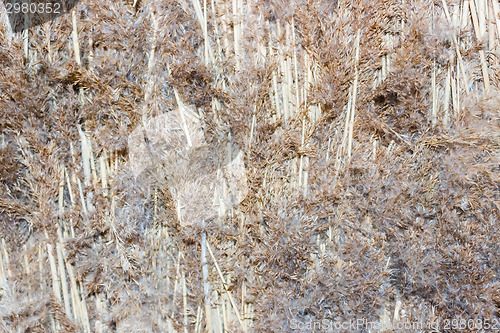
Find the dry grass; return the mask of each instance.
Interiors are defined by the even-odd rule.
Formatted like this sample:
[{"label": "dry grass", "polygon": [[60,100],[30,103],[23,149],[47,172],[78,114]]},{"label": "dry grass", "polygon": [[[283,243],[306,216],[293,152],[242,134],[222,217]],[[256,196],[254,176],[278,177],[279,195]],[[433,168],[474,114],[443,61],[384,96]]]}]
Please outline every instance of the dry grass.
[{"label": "dry grass", "polygon": [[[81,0],[71,13],[17,34],[8,29],[5,8],[1,7],[0,45],[0,328],[7,332],[289,332],[299,323],[363,319],[384,324],[408,322],[436,323],[443,329],[444,319],[500,320],[499,202],[500,8],[497,0],[417,1],[257,1],[253,0],[107,1]],[[130,158],[129,136],[152,120],[176,113],[188,148],[196,145],[196,130],[188,125],[195,118],[207,143],[214,146],[228,139],[243,151],[248,191],[227,210],[213,208],[194,182],[176,192],[172,176],[189,170],[169,157],[147,158],[147,169],[139,178],[137,161]]]}]

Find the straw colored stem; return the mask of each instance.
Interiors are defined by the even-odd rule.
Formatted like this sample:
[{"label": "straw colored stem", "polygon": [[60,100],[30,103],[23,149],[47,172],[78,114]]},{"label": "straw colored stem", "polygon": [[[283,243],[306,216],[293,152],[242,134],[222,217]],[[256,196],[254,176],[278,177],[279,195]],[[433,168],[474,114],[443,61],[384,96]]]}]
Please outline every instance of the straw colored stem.
[{"label": "straw colored stem", "polygon": [[[206,327],[206,332],[212,332],[212,328],[213,326],[211,313],[210,294],[210,288],[208,280],[209,274],[208,270],[207,249],[208,245],[207,240],[207,234],[205,230],[202,231],[201,248],[201,258],[203,282],[204,297],[205,305]],[[202,225],[204,226],[205,222],[203,220]]]},{"label": "straw colored stem", "polygon": [[72,9],[72,28],[73,48],[75,60],[78,65],[81,66],[80,50],[78,36],[76,9]]},{"label": "straw colored stem", "polygon": [[355,76],[353,86],[353,90],[351,108],[349,123],[349,136],[347,156],[350,160],[352,152],[353,136],[353,131],[355,115],[355,109],[357,94],[359,75],[359,71],[360,47],[360,32],[358,29],[355,45],[356,49],[355,56]]},{"label": "straw colored stem", "polygon": [[241,326],[244,331],[245,332],[246,332],[246,328],[242,321],[241,317],[238,310],[235,302],[229,290],[228,291],[228,286],[225,280],[215,257],[213,253],[209,244],[208,240],[206,240],[206,246],[214,263],[223,287],[228,296],[234,311]]},{"label": "straw colored stem", "polygon": [[56,247],[57,249],[58,263],[59,275],[61,283],[61,287],[63,295],[62,294],[65,308],[66,315],[70,318],[72,318],[71,308],[70,303],[69,294],[66,276],[65,267],[64,258],[60,243],[58,243]]},{"label": "straw colored stem", "polygon": [[[481,27],[478,17],[478,15],[474,1],[475,0],[471,0],[469,3],[474,30],[478,41],[479,42],[482,40]],[[484,89],[487,94],[490,90],[490,84],[488,72],[488,66],[486,60],[485,54],[483,49],[480,49],[479,52],[483,77],[484,85]]]}]

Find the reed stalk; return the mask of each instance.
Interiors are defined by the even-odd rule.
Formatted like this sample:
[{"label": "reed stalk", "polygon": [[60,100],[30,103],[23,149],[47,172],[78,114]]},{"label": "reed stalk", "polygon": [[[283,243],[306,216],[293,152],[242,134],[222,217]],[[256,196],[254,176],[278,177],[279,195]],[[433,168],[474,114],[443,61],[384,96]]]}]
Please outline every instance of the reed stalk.
[{"label": "reed stalk", "polygon": [[[477,236],[486,252],[494,250],[494,229],[486,222],[497,220],[491,193],[495,171],[478,157],[495,150],[491,143],[495,126],[483,119],[495,114],[500,30],[499,1],[465,0],[451,4],[444,0],[431,17],[421,3],[398,3],[405,15],[385,9],[396,3],[371,1],[382,23],[363,15],[349,2],[339,1],[327,8],[319,1],[280,4],[247,0],[190,0],[165,9],[160,2],[113,3],[89,1],[83,10],[71,9],[71,26],[65,35],[59,18],[43,26],[43,34],[26,28],[19,34],[0,29],[3,69],[0,73],[0,218],[6,218],[0,246],[0,308],[11,301],[32,303],[50,296],[53,306],[45,319],[32,312],[26,322],[40,321],[29,330],[65,332],[65,316],[84,332],[106,332],[125,327],[138,312],[151,320],[156,331],[213,332],[236,330],[290,331],[291,319],[318,318],[316,309],[328,309],[341,320],[344,313],[370,315],[386,324],[415,319],[417,307],[424,321],[435,316],[471,312],[470,304],[484,312],[490,304],[477,299],[477,291],[493,283],[488,270],[475,285],[459,277],[474,276],[477,258],[469,250]],[[189,148],[196,148],[196,135],[189,130],[193,118],[215,137],[229,127],[246,151],[245,163],[252,187],[244,201],[224,215],[221,207],[214,222],[200,221],[200,239],[192,240],[180,199],[171,197],[161,166],[147,171],[156,177],[154,186],[132,177],[127,155],[127,134],[152,115],[151,104],[163,112],[177,112]],[[428,295],[404,293],[413,287],[407,284],[429,285],[429,275],[435,276],[433,301],[447,305],[427,311]],[[456,251],[462,258],[452,267],[421,266],[426,257],[453,258]],[[0,316],[0,330],[17,331],[23,314],[17,319],[8,314]],[[26,79],[15,63],[24,58],[28,67],[44,69]],[[458,289],[463,291],[463,308],[444,302]],[[8,240],[24,233],[25,223],[30,233],[25,243],[17,247]],[[432,36],[442,48],[427,52],[425,36]],[[130,284],[129,299],[116,290]],[[442,246],[444,239],[457,245],[454,251]],[[335,309],[340,293],[343,306],[342,312]],[[459,243],[449,230],[461,230]],[[311,309],[307,317],[300,314],[305,304]],[[82,68],[88,48],[89,70]],[[7,22],[4,6],[0,8],[2,23]],[[216,257],[211,246],[227,252]],[[299,291],[288,299],[282,295],[291,290]],[[406,14],[418,17],[420,21],[406,21]],[[441,284],[442,276],[456,277]],[[224,193],[213,198],[221,204]],[[478,186],[465,186],[471,178]],[[176,63],[175,78],[169,70]],[[344,32],[356,31],[355,39]]]},{"label": "reed stalk", "polygon": [[73,47],[73,51],[76,63],[80,66],[82,65],[81,60],[80,50],[80,46],[78,36],[77,18],[77,14],[76,9],[71,10],[72,20],[72,33]]},{"label": "reed stalk", "polygon": [[[211,312],[212,312],[212,308],[210,300],[210,289],[209,280],[209,269],[207,257],[207,247],[208,249],[207,240],[207,233],[203,229],[201,237],[201,263],[202,267],[203,287],[205,307],[206,327],[206,332],[213,332],[213,324]],[[205,227],[205,223],[206,222],[202,221],[202,228]]]},{"label": "reed stalk", "polygon": [[359,76],[359,72],[360,48],[360,33],[359,29],[356,36],[355,45],[355,75],[353,83],[353,89],[351,106],[350,117],[346,120],[349,124],[349,138],[347,148],[347,156],[350,160],[352,152],[354,120],[355,120],[355,110],[357,94]]},{"label": "reed stalk", "polygon": [[[480,42],[482,41],[482,33],[485,29],[484,20],[484,13],[481,7],[481,11],[478,15],[475,4],[475,0],[470,0],[469,3],[472,20],[477,41]],[[488,94],[490,90],[490,83],[488,71],[488,67],[485,54],[483,48],[478,51],[480,58],[481,64],[481,68],[483,76],[484,91]]]},{"label": "reed stalk", "polygon": [[246,332],[245,330],[246,328],[242,321],[242,320],[235,302],[229,290],[228,291],[228,286],[224,278],[216,259],[210,246],[208,241],[205,235],[205,243],[208,251],[213,261],[220,279],[222,283],[222,285],[230,301],[233,308],[233,310],[243,331]]}]

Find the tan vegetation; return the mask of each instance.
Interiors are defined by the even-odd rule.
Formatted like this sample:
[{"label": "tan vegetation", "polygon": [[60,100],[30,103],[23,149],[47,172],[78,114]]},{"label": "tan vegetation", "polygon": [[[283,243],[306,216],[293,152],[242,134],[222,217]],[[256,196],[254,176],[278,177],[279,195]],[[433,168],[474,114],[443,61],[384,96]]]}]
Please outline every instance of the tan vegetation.
[{"label": "tan vegetation", "polygon": [[[444,319],[463,318],[498,323],[500,303],[499,208],[500,7],[497,0],[334,1],[330,0],[265,1],[247,0],[110,1],[81,0],[68,15],[14,34],[1,7],[0,43],[0,329],[13,332],[291,332],[297,322],[305,324],[297,331],[314,331],[304,323],[364,319],[385,324],[404,322],[436,323],[443,329]],[[137,165],[131,161],[128,137],[152,119],[176,112],[198,120],[208,145],[230,139],[243,151],[248,191],[228,208],[217,211],[196,191],[196,182],[180,190],[189,204],[189,221],[178,221],[181,211],[170,175],[173,163],[147,161],[145,177],[137,177]]]}]

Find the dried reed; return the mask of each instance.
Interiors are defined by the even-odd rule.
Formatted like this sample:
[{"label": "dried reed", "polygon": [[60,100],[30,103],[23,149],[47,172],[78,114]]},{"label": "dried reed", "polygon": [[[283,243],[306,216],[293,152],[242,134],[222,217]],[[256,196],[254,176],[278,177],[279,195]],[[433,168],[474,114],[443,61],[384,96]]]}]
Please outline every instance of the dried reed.
[{"label": "dried reed", "polygon": [[[422,1],[353,1],[153,0],[113,2],[88,0],[52,21],[13,33],[3,3],[0,12],[0,329],[7,332],[254,332],[318,331],[314,324],[363,319],[388,326],[409,322],[432,323],[444,330],[444,319],[499,320],[498,199],[500,8],[497,0]],[[177,126],[181,145],[169,147],[164,140]],[[210,162],[218,172],[207,172],[201,162],[193,166],[192,160]]]}]

